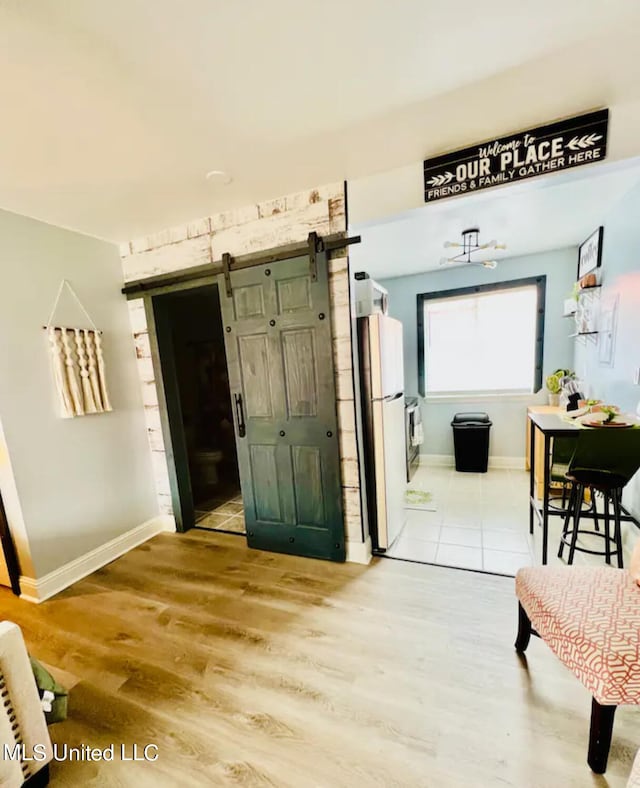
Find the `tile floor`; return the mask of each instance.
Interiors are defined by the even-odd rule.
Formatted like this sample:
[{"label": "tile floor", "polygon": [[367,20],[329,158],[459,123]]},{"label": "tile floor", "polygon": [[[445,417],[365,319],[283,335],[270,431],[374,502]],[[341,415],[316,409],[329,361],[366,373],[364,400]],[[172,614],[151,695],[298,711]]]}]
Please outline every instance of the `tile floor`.
[{"label": "tile floor", "polygon": [[220,494],[198,505],[195,513],[197,527],[213,530],[242,534],[246,533],[243,505],[239,491],[235,490],[230,493]]},{"label": "tile floor", "polygon": [[[512,470],[490,470],[485,474],[458,473],[452,468],[420,467],[410,485],[433,493],[435,511],[408,510],[405,526],[388,553],[390,557],[514,576],[519,567],[541,563],[541,528],[536,525],[533,536],[529,535],[529,516],[528,512],[529,480],[528,472]],[[563,518],[551,517],[549,529],[549,563],[558,565],[566,563],[556,558]],[[604,558],[576,552],[574,564],[604,564]],[[601,540],[589,545],[602,550]],[[589,537],[581,538],[584,545]],[[565,548],[565,560],[569,552]]]}]

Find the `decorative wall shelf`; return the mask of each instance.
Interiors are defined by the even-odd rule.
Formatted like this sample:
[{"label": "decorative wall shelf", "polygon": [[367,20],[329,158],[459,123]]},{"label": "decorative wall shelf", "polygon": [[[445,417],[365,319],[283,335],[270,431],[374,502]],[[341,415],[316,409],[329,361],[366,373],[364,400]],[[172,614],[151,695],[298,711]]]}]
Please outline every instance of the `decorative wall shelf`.
[{"label": "decorative wall shelf", "polygon": [[589,329],[589,330],[579,330],[569,335],[571,337],[592,337],[595,343],[597,340],[598,330],[590,330],[597,327],[598,319],[598,307],[599,299],[595,297],[599,295],[603,284],[600,283],[579,289],[577,295],[575,312],[563,315],[563,317],[569,317],[573,318],[576,324],[576,328]]},{"label": "decorative wall shelf", "polygon": [[589,331],[585,332],[577,332],[569,335],[570,337],[587,336],[595,335],[599,333],[599,331]]}]

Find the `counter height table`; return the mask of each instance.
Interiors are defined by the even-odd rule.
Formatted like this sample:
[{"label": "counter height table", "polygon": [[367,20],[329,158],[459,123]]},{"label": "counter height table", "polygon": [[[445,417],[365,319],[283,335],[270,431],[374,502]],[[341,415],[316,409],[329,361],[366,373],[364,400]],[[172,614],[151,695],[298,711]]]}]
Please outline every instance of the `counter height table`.
[{"label": "counter height table", "polygon": [[[534,531],[534,521],[536,517],[542,527],[542,565],[547,564],[548,542],[548,524],[550,515],[565,516],[567,511],[559,509],[551,509],[549,505],[550,495],[549,477],[551,458],[551,439],[557,437],[563,437],[575,435],[584,428],[568,420],[561,415],[562,411],[557,413],[547,412],[535,412],[531,410],[528,412],[530,435],[529,447],[530,479],[529,492],[530,496],[529,529],[532,535]],[[543,492],[541,505],[537,498],[535,486],[536,472],[535,430],[540,432],[544,440],[542,486]],[[622,507],[623,514],[621,520],[634,522],[638,526],[637,521]],[[594,519],[594,512],[582,512],[580,518]]]}]

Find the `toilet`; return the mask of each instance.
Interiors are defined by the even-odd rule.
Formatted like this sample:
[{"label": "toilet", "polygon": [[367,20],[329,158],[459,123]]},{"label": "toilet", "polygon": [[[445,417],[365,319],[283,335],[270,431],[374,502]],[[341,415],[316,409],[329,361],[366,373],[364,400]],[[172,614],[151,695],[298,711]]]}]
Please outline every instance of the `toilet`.
[{"label": "toilet", "polygon": [[194,455],[194,460],[195,470],[199,483],[203,486],[214,486],[218,484],[219,480],[218,466],[223,458],[223,452],[219,450],[197,450]]}]

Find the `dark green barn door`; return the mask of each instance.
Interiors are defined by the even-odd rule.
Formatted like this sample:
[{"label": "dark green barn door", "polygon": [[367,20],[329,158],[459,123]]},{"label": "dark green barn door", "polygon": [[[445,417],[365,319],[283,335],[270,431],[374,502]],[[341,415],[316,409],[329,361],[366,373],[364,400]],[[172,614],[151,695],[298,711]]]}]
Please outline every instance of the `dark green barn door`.
[{"label": "dark green barn door", "polygon": [[243,497],[249,547],[344,562],[345,552],[339,452],[326,255],[317,258],[317,282],[312,280],[307,256],[231,272],[232,295],[228,297],[222,276],[219,284]]}]

